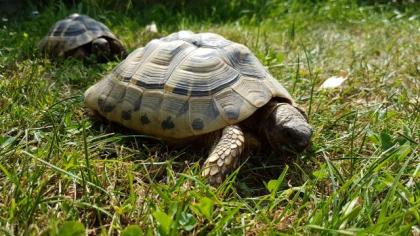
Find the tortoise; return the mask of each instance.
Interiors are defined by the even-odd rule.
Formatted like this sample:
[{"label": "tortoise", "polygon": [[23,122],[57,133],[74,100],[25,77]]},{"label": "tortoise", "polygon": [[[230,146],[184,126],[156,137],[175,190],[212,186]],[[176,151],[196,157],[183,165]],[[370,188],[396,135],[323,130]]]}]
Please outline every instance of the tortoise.
[{"label": "tortoise", "polygon": [[40,41],[39,46],[40,51],[53,58],[60,57],[74,57],[80,59],[85,59],[94,54],[99,62],[104,62],[117,57],[124,57],[126,52],[122,44],[112,32],[104,24],[85,15],[80,15],[75,13],[64,19],[56,22],[47,35]]},{"label": "tortoise", "polygon": [[301,152],[309,145],[312,131],[305,114],[295,103],[288,91],[268,72],[246,46],[230,41],[215,33],[195,33],[188,31],[181,31],[159,39],[152,40],[144,47],[136,49],[109,74],[85,91],[84,97],[87,108],[100,116],[140,133],[156,137],[173,144],[187,144],[193,141],[204,140],[213,144],[203,167],[202,174],[211,185],[219,185],[231,171],[237,167],[241,156],[247,148],[261,147],[279,153],[287,149]]}]

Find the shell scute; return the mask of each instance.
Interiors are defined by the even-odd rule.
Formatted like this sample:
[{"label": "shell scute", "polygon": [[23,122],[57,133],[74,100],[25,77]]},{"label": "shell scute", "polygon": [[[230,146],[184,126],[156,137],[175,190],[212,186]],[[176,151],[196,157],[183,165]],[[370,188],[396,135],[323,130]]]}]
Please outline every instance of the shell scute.
[{"label": "shell scute", "polygon": [[236,44],[232,44],[227,46],[223,48],[223,55],[225,59],[232,67],[241,72],[241,74],[246,76],[255,78],[262,79],[266,78],[267,72],[263,66],[255,56],[251,52],[248,48],[243,45]]},{"label": "shell scute", "polygon": [[233,124],[238,123],[251,115],[255,111],[255,107],[250,104],[237,93],[230,89],[226,89],[215,95],[215,100],[219,107],[222,112],[222,115],[227,124]]},{"label": "shell scute", "polygon": [[238,82],[232,86],[232,88],[235,92],[239,94],[244,98],[251,104],[256,107],[260,107],[264,105],[265,105],[266,101],[270,99],[272,95],[270,90],[264,85],[264,83],[257,79],[246,77],[242,77]]},{"label": "shell scute", "polygon": [[[105,112],[101,109],[96,109],[107,118],[143,133],[163,138],[174,139],[195,136],[221,129],[228,125],[237,124],[252,115],[259,107],[263,106],[273,97],[281,97],[293,103],[290,96],[280,83],[273,78],[246,46],[226,40],[222,36],[212,33],[200,33],[196,34],[188,31],[181,31],[160,39],[153,40],[144,47],[134,51],[107,76],[101,81],[87,90],[85,94],[85,101],[88,106],[94,108],[99,101],[111,104],[116,104],[112,112]],[[231,145],[242,145],[235,143]]]},{"label": "shell scute", "polygon": [[239,76],[238,72],[223,61],[217,51],[209,49],[204,49],[200,48],[192,52],[172,74],[166,83],[167,88],[168,87],[174,88],[174,92],[181,94],[188,94],[194,97],[199,96],[209,96],[235,83]]},{"label": "shell scute", "polygon": [[56,33],[60,33],[64,35],[63,36],[67,37],[71,37],[75,36],[80,35],[86,32],[87,30],[85,26],[77,22],[69,22],[67,28],[61,30],[61,31],[57,29]]},{"label": "shell scute", "polygon": [[220,123],[224,122],[220,114],[219,109],[213,99],[211,99],[204,97],[190,97],[189,102],[189,115],[188,119],[189,125],[189,131],[193,133],[200,134],[204,130],[212,129],[215,130],[220,124]]}]

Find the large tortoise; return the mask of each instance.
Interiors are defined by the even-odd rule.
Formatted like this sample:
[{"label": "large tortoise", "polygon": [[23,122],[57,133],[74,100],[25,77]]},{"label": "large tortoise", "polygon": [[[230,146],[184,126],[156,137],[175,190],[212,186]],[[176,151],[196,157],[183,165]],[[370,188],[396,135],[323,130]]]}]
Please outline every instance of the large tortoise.
[{"label": "large tortoise", "polygon": [[39,43],[39,49],[44,53],[53,58],[60,57],[74,57],[80,59],[85,59],[91,55],[96,55],[97,60],[103,62],[118,57],[123,57],[126,53],[126,52],[122,44],[112,32],[104,24],[85,15],[80,15],[75,13],[64,19],[56,22],[49,32]]},{"label": "large tortoise", "polygon": [[191,141],[202,140],[212,141],[213,145],[202,172],[210,184],[217,185],[221,183],[229,172],[237,166],[239,158],[247,146],[254,147],[256,140],[276,151],[280,152],[286,148],[292,148],[297,151],[303,151],[310,143],[311,128],[303,111],[298,108],[285,88],[275,80],[246,46],[229,41],[214,33],[193,33],[189,31],[180,31],[163,38],[153,40],[144,47],[134,51],[109,74],[85,92],[85,102],[88,108],[108,119],[141,133],[154,136],[173,143],[191,143]]}]

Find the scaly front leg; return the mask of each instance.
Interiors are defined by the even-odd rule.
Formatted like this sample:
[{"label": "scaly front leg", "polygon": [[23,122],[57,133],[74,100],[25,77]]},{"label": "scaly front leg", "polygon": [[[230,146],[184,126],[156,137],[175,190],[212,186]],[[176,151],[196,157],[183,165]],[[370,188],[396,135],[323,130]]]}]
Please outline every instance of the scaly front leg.
[{"label": "scaly front leg", "polygon": [[240,127],[235,125],[224,127],[222,135],[219,141],[211,152],[209,156],[205,162],[203,167],[202,176],[205,177],[210,185],[215,186],[220,185],[229,173],[235,168],[236,168],[240,157],[244,149],[244,141],[245,143],[244,135]]}]

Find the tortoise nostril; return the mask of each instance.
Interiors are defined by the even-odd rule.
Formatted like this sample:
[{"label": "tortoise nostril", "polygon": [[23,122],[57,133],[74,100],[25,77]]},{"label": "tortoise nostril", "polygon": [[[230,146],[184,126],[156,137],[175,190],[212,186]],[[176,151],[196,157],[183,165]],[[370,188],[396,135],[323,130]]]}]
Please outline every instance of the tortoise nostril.
[{"label": "tortoise nostril", "polygon": [[308,146],[309,146],[310,141],[309,140],[311,139],[303,138],[298,142],[296,144],[298,150],[303,150]]}]

